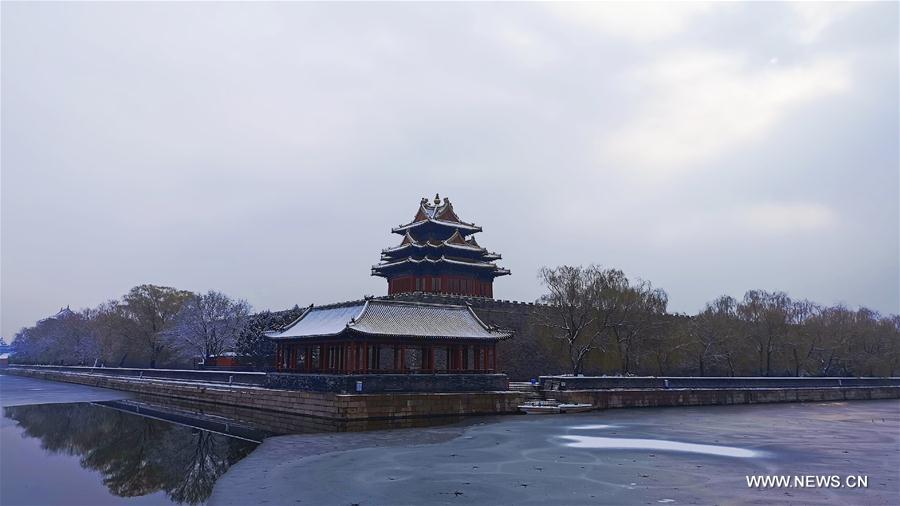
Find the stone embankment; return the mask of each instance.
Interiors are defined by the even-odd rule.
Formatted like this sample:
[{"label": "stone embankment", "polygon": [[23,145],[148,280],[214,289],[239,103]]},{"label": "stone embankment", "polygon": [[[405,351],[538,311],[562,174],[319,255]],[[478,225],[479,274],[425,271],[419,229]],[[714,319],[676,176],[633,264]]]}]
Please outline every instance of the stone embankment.
[{"label": "stone embankment", "polygon": [[808,378],[786,377],[591,377],[549,376],[540,378],[540,388],[546,397],[552,397],[560,402],[589,403],[600,409],[627,407],[689,406],[716,405],[863,400],[900,398],[900,378]]},{"label": "stone embankment", "polygon": [[249,384],[240,384],[229,374],[212,378],[228,379],[221,382],[183,379],[181,371],[173,378],[160,377],[163,373],[118,375],[102,369],[52,367],[48,368],[19,366],[5,369],[5,373],[121,390],[156,396],[278,413],[346,421],[428,417],[446,417],[516,413],[518,405],[535,397],[534,393],[563,402],[589,403],[599,408],[723,405],[815,401],[837,401],[900,398],[900,378],[598,378],[542,377],[539,387],[531,391],[521,387],[515,391],[342,393],[270,388]]},{"label": "stone embankment", "polygon": [[431,393],[403,393],[347,394],[266,388],[250,385],[194,381],[143,376],[143,377],[111,375],[99,369],[92,372],[82,370],[64,371],[57,367],[53,369],[17,367],[9,367],[4,373],[55,381],[61,381],[152,395],[314,417],[342,420],[384,419],[429,416],[458,416],[515,413],[521,401],[521,394],[507,391]]}]

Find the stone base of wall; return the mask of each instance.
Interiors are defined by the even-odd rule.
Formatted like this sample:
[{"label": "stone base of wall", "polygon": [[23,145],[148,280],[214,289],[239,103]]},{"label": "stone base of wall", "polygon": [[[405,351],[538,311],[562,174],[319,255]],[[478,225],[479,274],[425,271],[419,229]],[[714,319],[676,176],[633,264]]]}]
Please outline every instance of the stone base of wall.
[{"label": "stone base of wall", "polygon": [[514,392],[403,393],[351,394],[274,389],[249,386],[162,380],[154,378],[135,378],[19,368],[9,368],[4,373],[55,381],[60,381],[160,396],[297,415],[347,421],[358,420],[384,420],[396,418],[484,415],[515,413],[522,402],[523,394]]},{"label": "stone base of wall", "polygon": [[[384,420],[403,418],[509,414],[518,412],[517,406],[526,401],[526,393],[505,391],[485,392],[344,394],[263,388],[253,386],[164,380],[153,378],[132,378],[93,374],[19,368],[8,368],[3,373],[133,392],[143,394],[257,410],[273,413],[273,421],[281,413],[341,421]],[[786,402],[865,400],[900,398],[900,386],[848,386],[844,387],[781,388],[735,388],[572,390],[546,391],[546,395],[562,402],[591,403],[598,409],[640,407],[722,405]]]},{"label": "stone base of wall", "polygon": [[771,403],[788,402],[810,402],[885,399],[900,399],[900,387],[841,387],[749,389],[671,389],[665,390],[653,389],[613,390],[569,390],[546,392],[560,402],[575,403],[589,403],[600,409],[632,407],[694,406]]},{"label": "stone base of wall", "polygon": [[369,374],[361,375],[278,373],[267,373],[265,386],[272,388],[321,392],[352,393],[443,392],[468,392],[507,391],[509,384],[506,374]]},{"label": "stone base of wall", "polygon": [[650,389],[785,389],[835,387],[900,387],[900,377],[651,377],[629,376],[622,377],[610,376],[541,376],[539,380],[541,389],[554,391],[561,390]]}]

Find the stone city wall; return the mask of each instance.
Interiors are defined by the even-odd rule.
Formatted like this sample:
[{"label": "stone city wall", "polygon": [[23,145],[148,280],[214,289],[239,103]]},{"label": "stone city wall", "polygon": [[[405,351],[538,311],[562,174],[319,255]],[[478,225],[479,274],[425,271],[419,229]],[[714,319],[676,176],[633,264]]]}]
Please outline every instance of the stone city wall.
[{"label": "stone city wall", "polygon": [[[56,381],[62,381],[184,400],[217,404],[275,413],[274,420],[278,413],[345,421],[380,420],[402,418],[508,414],[517,413],[517,406],[529,399],[529,393],[520,392],[392,393],[346,394],[265,388],[252,386],[127,377],[15,367],[6,369],[2,373]],[[542,390],[544,397],[564,402],[590,403],[598,408],[723,405],[786,402],[867,400],[900,398],[900,386],[863,386],[855,385],[768,388],[743,386],[707,388],[633,388]]]},{"label": "stone city wall", "polygon": [[503,374],[367,374],[363,375],[270,373],[267,376],[266,386],[273,388],[325,392],[348,393],[441,392],[469,392],[508,391],[508,377]]},{"label": "stone city wall", "polygon": [[825,387],[823,388],[810,388],[736,389],[673,389],[667,390],[651,389],[629,390],[567,390],[547,392],[548,397],[551,396],[560,402],[592,404],[599,409],[639,407],[692,406],[800,402],[845,401],[851,400],[900,399],[900,387]]},{"label": "stone city wall", "polygon": [[792,388],[833,387],[900,387],[900,377],[722,377],[653,377],[631,376],[618,377],[614,376],[540,376],[539,381],[541,390],[581,390],[626,389],[721,389]]},{"label": "stone city wall", "polygon": [[419,417],[485,415],[515,413],[524,395],[518,392],[401,393],[363,394],[344,394],[265,388],[252,386],[167,380],[152,378],[125,377],[20,367],[5,369],[4,373],[55,381],[60,381],[193,401],[199,401],[290,414],[340,420],[356,420]]}]

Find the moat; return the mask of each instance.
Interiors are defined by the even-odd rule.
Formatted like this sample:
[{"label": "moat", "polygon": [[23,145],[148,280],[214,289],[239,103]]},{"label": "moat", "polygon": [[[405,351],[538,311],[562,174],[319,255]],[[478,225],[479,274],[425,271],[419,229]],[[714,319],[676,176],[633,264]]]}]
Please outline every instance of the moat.
[{"label": "moat", "polygon": [[[900,465],[900,403],[896,400],[603,410],[579,415],[482,417],[434,421],[431,427],[357,431],[334,424],[296,425],[297,434],[279,435],[201,408],[189,418],[190,406],[155,404],[123,392],[0,374],[0,399],[3,405],[0,502],[4,505],[205,504],[362,504],[706,504],[724,501],[773,504],[822,503],[896,504],[900,491],[896,470]],[[869,480],[866,488],[752,488],[745,483],[747,475],[862,475]],[[384,429],[392,426],[364,424],[353,429]]]},{"label": "moat", "polygon": [[[248,455],[259,444],[255,439],[220,433],[130,412],[117,400],[14,405],[4,406],[0,426],[0,443],[3,449],[0,459],[0,475],[3,481],[0,503],[6,505],[103,504],[202,504],[207,500],[217,479],[233,464]],[[2,375],[3,401],[20,393],[42,394],[57,386],[46,382]],[[78,389],[91,390],[83,386],[58,392],[55,401],[64,400]]]}]

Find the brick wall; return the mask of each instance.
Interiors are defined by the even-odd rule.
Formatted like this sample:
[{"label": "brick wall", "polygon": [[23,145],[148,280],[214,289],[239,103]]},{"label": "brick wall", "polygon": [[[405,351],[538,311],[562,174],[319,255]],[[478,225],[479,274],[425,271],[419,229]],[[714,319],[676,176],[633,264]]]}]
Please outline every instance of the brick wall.
[{"label": "brick wall", "polygon": [[[344,421],[381,420],[412,417],[434,417],[505,414],[517,412],[517,406],[525,401],[525,394],[518,392],[338,394],[334,393],[261,388],[252,386],[169,381],[151,378],[130,378],[58,371],[9,368],[2,373],[115,389],[183,400],[209,403],[274,413],[270,421],[274,423],[279,413]],[[770,403],[777,402],[834,401],[900,398],[900,386],[842,386],[837,387],[785,388],[718,388],[662,389],[572,390],[546,391],[546,395],[563,402],[589,403],[600,409],[624,407],[687,406]]]},{"label": "brick wall", "polygon": [[385,419],[407,417],[460,416],[514,413],[522,400],[522,394],[514,392],[422,393],[344,394],[263,388],[250,386],[170,381],[151,378],[114,377],[105,375],[18,368],[4,370],[5,373],[56,381],[60,381],[166,397],[314,417],[343,420]]},{"label": "brick wall", "polygon": [[837,388],[822,388],[762,389],[730,389],[616,390],[573,390],[548,392],[547,394],[560,402],[589,403],[600,409],[635,407],[689,406],[770,403],[793,402],[810,402],[881,399],[893,399],[900,398],[900,387],[845,387]]},{"label": "brick wall", "polygon": [[326,392],[347,393],[356,393],[357,382],[362,382],[362,393],[429,392],[470,392],[503,391],[508,390],[508,377],[502,374],[376,374],[356,375],[268,373],[266,386],[274,388]]}]

